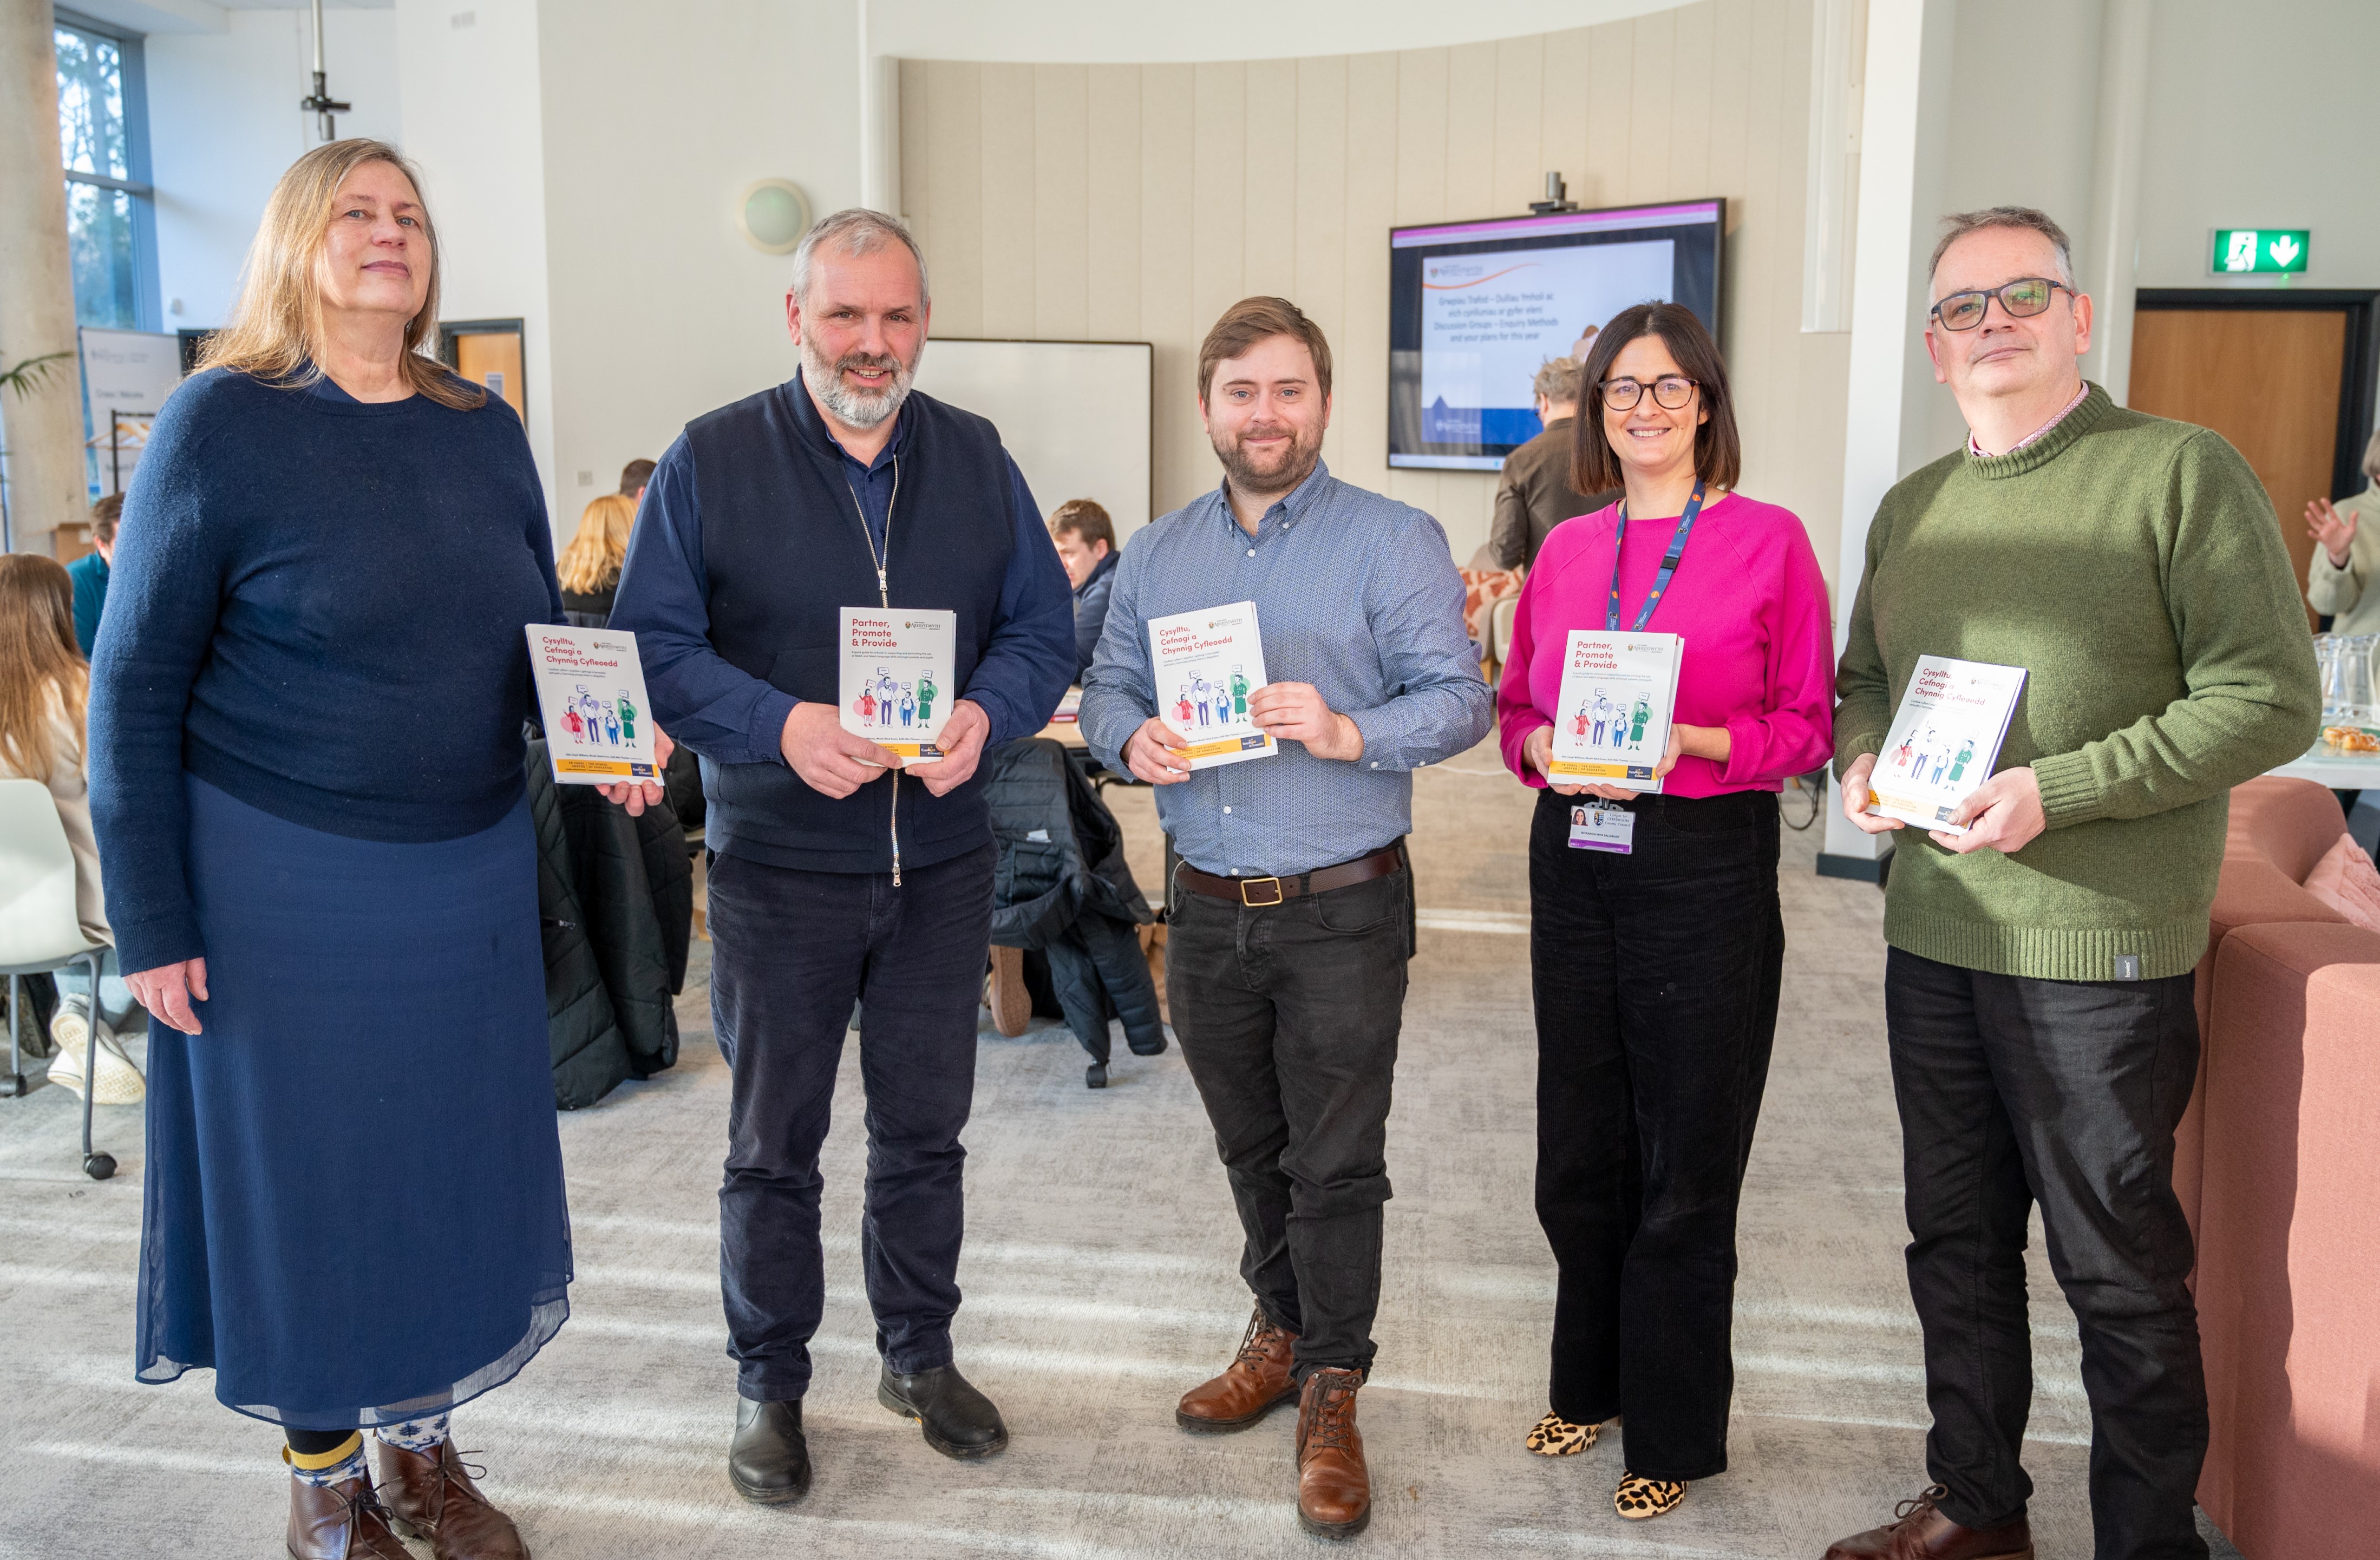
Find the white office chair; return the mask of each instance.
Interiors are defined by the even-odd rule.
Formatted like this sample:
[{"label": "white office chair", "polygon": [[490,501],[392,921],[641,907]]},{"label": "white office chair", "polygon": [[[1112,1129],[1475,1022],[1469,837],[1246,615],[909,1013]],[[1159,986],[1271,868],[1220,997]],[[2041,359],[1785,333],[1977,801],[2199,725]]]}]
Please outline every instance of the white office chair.
[{"label": "white office chair", "polygon": [[96,1180],[109,1179],[117,1167],[114,1157],[92,1147],[92,1100],[96,1092],[100,973],[104,946],[91,944],[82,933],[77,910],[75,861],[51,793],[42,782],[27,779],[0,779],[0,970],[8,975],[9,1070],[0,1081],[0,1096],[21,1097],[26,1092],[19,1043],[24,998],[21,976],[52,973],[79,962],[89,969],[93,1009],[87,1043],[82,1131],[85,1172]]}]

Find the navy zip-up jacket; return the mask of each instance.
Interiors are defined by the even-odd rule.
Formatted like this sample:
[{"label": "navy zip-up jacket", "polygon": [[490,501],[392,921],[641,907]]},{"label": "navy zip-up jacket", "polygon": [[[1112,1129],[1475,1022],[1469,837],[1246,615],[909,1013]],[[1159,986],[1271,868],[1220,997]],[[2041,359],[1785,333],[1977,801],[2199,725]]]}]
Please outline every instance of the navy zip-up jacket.
[{"label": "navy zip-up jacket", "polygon": [[1055,707],[1075,669],[1072,592],[1025,480],[987,420],[913,392],[878,458],[861,464],[836,442],[798,378],[691,422],[655,469],[628,550],[609,626],[636,634],[658,725],[700,756],[710,812],[706,840],[718,853],[804,870],[864,872],[892,869],[895,793],[901,865],[923,867],[990,841],[979,777],[938,798],[915,780],[876,780],[840,801],[812,791],[784,762],[780,743],[785,719],[802,699],[839,701],[838,609],[878,606],[876,557],[884,557],[891,604],[957,611],[956,697],[976,701],[990,719],[986,748],[1037,732]]}]

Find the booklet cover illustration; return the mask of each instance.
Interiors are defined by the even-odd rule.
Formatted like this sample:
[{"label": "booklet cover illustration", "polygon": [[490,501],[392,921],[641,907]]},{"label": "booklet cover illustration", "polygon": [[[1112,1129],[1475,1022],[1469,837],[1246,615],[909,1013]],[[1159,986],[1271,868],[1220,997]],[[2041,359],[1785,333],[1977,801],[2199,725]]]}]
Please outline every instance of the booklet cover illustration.
[{"label": "booklet cover illustration", "polygon": [[1948,821],[1959,804],[1992,773],[2027,672],[2023,668],[1921,656],[1869,780],[1868,812],[1924,828],[1957,834],[1968,832]]},{"label": "booklet cover illustration", "polygon": [[950,610],[843,608],[839,621],[841,725],[844,730],[880,744],[902,758],[905,767],[935,762],[944,756],[936,743],[951,706],[956,614]]},{"label": "booklet cover illustration", "polygon": [[1656,771],[1667,748],[1683,644],[1677,635],[1578,629],[1568,634],[1548,770],[1556,782],[1605,784],[1649,793],[1662,790]]},{"label": "booklet cover illustration", "polygon": [[1160,715],[1186,742],[1183,751],[1193,771],[1269,756],[1278,751],[1276,741],[1255,725],[1247,711],[1250,694],[1267,682],[1255,603],[1244,601],[1209,609],[1151,618],[1148,623]]},{"label": "booklet cover illustration", "polygon": [[603,784],[658,779],[652,726],[635,635],[625,632],[531,623],[526,627],[554,780],[564,783]]}]

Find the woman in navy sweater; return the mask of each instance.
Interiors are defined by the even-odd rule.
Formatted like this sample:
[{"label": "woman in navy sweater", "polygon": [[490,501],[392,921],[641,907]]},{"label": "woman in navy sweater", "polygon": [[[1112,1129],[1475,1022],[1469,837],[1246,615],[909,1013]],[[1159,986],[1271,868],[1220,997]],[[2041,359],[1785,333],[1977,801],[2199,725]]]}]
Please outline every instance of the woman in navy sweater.
[{"label": "woman in navy sweater", "polygon": [[[224,1404],[286,1427],[292,1472],[291,1554],[399,1556],[391,1521],[433,1540],[441,1558],[526,1555],[514,1524],[476,1491],[444,1436],[449,1409],[514,1376],[565,1319],[572,1259],[549,1070],[533,836],[524,793],[522,725],[530,691],[524,625],[564,621],[541,490],[518,418],[423,354],[437,321],[436,245],[411,169],[385,144],[348,139],[309,151],[280,180],[254,245],[237,315],[159,417],[117,553],[91,700],[93,811],[127,981],[153,1017],[137,1370],[151,1383],[211,1367]],[[358,1430],[377,1431],[384,1508],[375,1495]]]}]

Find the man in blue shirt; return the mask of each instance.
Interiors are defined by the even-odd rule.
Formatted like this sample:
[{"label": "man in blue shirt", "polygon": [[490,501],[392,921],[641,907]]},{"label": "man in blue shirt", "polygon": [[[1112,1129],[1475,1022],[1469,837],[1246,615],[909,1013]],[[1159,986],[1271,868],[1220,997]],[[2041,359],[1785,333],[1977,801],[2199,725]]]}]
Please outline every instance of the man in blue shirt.
[{"label": "man in blue shirt", "polygon": [[[656,726],[698,754],[706,795],[714,1032],[731,1068],[730,1146],[721,1200],[722,1286],[740,1397],[728,1471],[738,1492],[763,1504],[799,1500],[811,1480],[800,1410],[824,1297],[818,1165],[847,1022],[863,997],[862,1065],[870,1149],[860,1250],[882,1359],[879,1401],[920,1423],[929,1445],[956,1458],[990,1456],[1008,1442],[1000,1414],[952,1363],[962,1227],[962,1167],[990,925],[994,848],[977,765],[985,748],[1038,730],[1075,671],[1068,584],[1024,480],[989,421],[910,391],[930,316],[924,261],[908,232],[892,217],[854,209],[817,224],[796,249],[786,320],[802,361],[796,379],[690,422],[654,471],[627,555],[610,626],[637,634]],[[958,627],[939,760],[905,775],[893,752],[842,728],[840,609],[953,611]]]},{"label": "man in blue shirt", "polygon": [[121,493],[105,495],[91,507],[94,550],[67,566],[73,588],[73,613],[77,642],[86,660],[92,655],[107,589],[123,497]]},{"label": "man in blue shirt", "polygon": [[[1180,1399],[1176,1421],[1194,1432],[1240,1430],[1295,1397],[1300,1520],[1311,1532],[1340,1538],[1368,1521],[1370,1482],[1354,1421],[1354,1396],[1372,1362],[1380,1267],[1386,1119],[1414,931],[1412,888],[1402,842],[1410,827],[1411,770],[1471,748],[1491,727],[1491,701],[1463,625],[1463,587],[1441,527],[1428,514],[1333,479],[1318,458],[1330,408],[1330,356],[1321,331],[1286,299],[1254,296],[1232,307],[1209,333],[1199,358],[1199,405],[1225,475],[1221,488],[1145,528],[1124,549],[1080,710],[1082,734],[1102,762],[1154,783],[1160,817],[1182,859],[1169,894],[1168,979],[1172,1020],[1214,1130],[1246,1238],[1242,1267],[1257,1308],[1234,1363]],[[1247,712],[1281,746],[1265,758],[1192,771],[1178,710],[1160,710],[1145,627],[1152,617],[1253,600],[1269,682],[1248,693]]]}]

